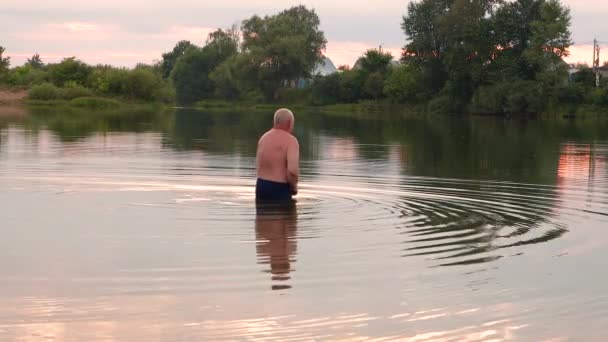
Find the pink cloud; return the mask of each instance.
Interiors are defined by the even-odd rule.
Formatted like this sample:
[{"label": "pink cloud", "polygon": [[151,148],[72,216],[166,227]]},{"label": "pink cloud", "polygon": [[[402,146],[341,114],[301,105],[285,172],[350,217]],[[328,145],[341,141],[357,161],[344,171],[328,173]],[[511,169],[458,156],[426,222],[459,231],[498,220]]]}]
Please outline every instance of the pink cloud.
[{"label": "pink cloud", "polygon": [[45,62],[56,62],[67,56],[76,56],[86,62],[95,64],[96,63],[111,64],[119,66],[133,66],[139,62],[148,63],[160,59],[163,52],[171,49],[178,40],[189,40],[196,44],[203,44],[209,33],[216,29],[207,27],[174,25],[160,32],[131,32],[119,26],[82,22],[47,23],[26,32],[19,32],[12,34],[29,46],[40,47],[40,41],[49,48],[32,51],[9,51],[14,66],[22,64],[34,53],[39,53]]},{"label": "pink cloud", "polygon": [[[336,66],[343,65],[348,65],[352,67],[359,57],[363,55],[366,50],[379,47],[373,45],[361,42],[348,42],[330,41],[327,45],[325,55],[331,59]],[[401,47],[382,47],[383,50],[392,54],[395,59],[399,59],[401,56]]]},{"label": "pink cloud", "polygon": [[[575,45],[571,46],[569,50],[570,54],[569,56],[565,58],[566,62],[571,63],[586,63],[590,65],[592,64],[593,54],[593,49],[592,45]],[[601,60],[608,60],[605,58]]]}]

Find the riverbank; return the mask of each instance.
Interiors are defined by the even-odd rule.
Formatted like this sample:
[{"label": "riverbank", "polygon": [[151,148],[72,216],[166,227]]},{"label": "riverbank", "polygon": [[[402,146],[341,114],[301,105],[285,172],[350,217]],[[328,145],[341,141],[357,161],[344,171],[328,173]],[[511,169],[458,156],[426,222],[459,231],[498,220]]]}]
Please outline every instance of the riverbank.
[{"label": "riverbank", "polygon": [[[299,103],[291,104],[280,103],[272,104],[263,104],[240,101],[236,102],[231,102],[220,100],[204,100],[196,103],[191,107],[198,110],[211,111],[273,111],[278,108],[285,107],[297,112],[316,112],[346,116],[356,116],[390,114],[418,115],[437,114],[428,109],[428,104],[402,104],[385,101],[364,101],[357,103],[347,103],[327,105],[311,105]],[[468,116],[513,118],[569,119],[583,118],[608,118],[608,108],[600,107],[593,105],[564,105],[559,107],[551,109],[545,113],[529,114],[457,114]]]},{"label": "riverbank", "polygon": [[12,106],[20,104],[24,102],[27,97],[28,91],[23,89],[6,89],[0,88],[0,106]]}]

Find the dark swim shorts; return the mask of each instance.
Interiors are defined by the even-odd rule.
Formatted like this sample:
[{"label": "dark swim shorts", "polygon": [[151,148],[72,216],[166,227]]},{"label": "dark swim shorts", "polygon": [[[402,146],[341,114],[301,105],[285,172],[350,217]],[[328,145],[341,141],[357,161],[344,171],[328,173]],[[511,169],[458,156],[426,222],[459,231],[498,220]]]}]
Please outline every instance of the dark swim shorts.
[{"label": "dark swim shorts", "polygon": [[256,200],[261,201],[288,201],[292,199],[292,193],[290,187],[287,183],[282,183],[260,179],[258,177],[256,185]]}]

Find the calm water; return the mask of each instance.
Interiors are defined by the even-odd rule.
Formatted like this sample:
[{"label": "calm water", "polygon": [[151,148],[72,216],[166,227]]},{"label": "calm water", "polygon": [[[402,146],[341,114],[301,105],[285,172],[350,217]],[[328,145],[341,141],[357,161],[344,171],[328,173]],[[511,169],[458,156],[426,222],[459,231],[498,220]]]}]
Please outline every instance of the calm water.
[{"label": "calm water", "polygon": [[506,121],[501,119],[409,118],[371,114],[365,117],[297,113],[297,134],[302,146],[302,186],[296,207],[289,208],[256,207],[253,200],[255,142],[268,126],[272,113],[208,113],[183,110],[172,113],[73,113],[48,110],[0,111],[0,285],[0,340],[35,341],[182,341],[244,340],[251,341],[397,340],[402,341],[566,341],[603,341],[608,334],[608,121]]}]

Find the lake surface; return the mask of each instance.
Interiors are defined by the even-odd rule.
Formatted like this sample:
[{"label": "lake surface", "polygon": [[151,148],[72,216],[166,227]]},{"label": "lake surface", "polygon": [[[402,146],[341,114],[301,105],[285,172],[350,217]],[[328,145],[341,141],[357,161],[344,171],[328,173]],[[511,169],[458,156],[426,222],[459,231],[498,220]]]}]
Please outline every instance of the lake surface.
[{"label": "lake surface", "polygon": [[0,285],[0,340],[35,341],[210,341],[221,340],[254,341],[482,341],[604,341],[608,328],[608,120],[528,121],[488,118],[412,117],[372,114],[367,115],[296,113],[296,133],[301,145],[302,162],[301,193],[294,208],[255,207],[254,198],[256,140],[271,123],[272,113],[208,113],[182,109],[173,112],[83,113],[45,109],[0,111]]}]

